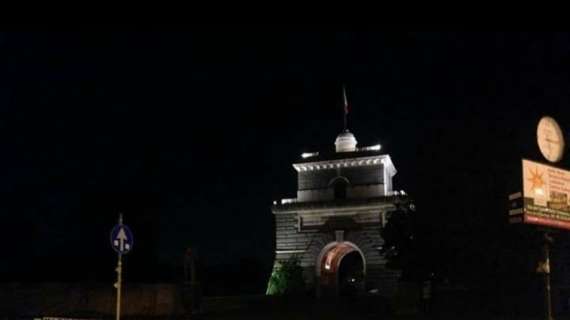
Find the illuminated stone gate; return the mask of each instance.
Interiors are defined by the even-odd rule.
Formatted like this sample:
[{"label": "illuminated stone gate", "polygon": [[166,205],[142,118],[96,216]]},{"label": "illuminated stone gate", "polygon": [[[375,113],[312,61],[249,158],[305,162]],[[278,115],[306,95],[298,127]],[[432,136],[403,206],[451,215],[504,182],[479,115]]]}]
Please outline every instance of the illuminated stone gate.
[{"label": "illuminated stone gate", "polygon": [[305,153],[293,166],[297,172],[298,180],[297,198],[274,201],[272,209],[275,218],[276,234],[276,257],[275,266],[295,255],[299,257],[308,285],[315,288],[318,295],[336,295],[346,293],[378,292],[379,295],[391,296],[396,288],[399,272],[387,269],[386,261],[380,252],[383,242],[380,232],[386,221],[386,213],[396,208],[396,203],[406,197],[403,192],[392,191],[392,178],[397,173],[389,155],[381,152],[380,145],[358,148],[356,139],[353,134],[346,130],[336,137],[335,152],[325,153]]}]

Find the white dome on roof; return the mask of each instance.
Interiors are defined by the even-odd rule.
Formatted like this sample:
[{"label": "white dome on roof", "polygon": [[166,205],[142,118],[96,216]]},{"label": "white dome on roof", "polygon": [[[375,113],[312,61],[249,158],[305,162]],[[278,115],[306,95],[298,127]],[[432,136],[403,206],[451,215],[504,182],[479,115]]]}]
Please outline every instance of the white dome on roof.
[{"label": "white dome on roof", "polygon": [[336,152],[352,152],[356,151],[357,141],[355,137],[352,133],[347,130],[343,131],[345,132],[340,133],[337,137],[335,141],[335,146]]}]

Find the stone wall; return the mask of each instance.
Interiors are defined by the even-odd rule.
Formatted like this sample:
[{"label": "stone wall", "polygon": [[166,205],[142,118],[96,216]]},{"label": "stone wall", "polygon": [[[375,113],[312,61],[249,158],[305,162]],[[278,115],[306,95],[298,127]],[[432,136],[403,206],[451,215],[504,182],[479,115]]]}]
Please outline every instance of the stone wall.
[{"label": "stone wall", "polygon": [[[116,302],[116,290],[111,283],[43,283],[37,284],[5,283],[0,286],[0,315],[28,316],[86,316],[108,317],[115,314]],[[136,284],[124,283],[123,288],[123,301],[121,314],[127,317],[132,316],[167,316],[184,314],[184,299],[187,298],[181,286],[174,284]]]},{"label": "stone wall", "polygon": [[[319,255],[325,246],[334,240],[332,233],[321,233],[316,230],[303,232],[298,232],[296,214],[292,213],[285,214],[275,214],[276,224],[276,265],[296,254],[300,259],[301,265],[304,269],[304,274],[309,286],[314,286],[316,268],[315,264]],[[370,224],[357,231],[346,231],[345,240],[355,244],[363,253],[367,268],[366,283],[367,289],[377,289],[380,295],[388,297],[393,296],[397,289],[401,272],[387,269],[385,258],[381,256],[378,249],[384,242],[380,235],[380,214],[371,213],[357,216],[357,221]]]}]

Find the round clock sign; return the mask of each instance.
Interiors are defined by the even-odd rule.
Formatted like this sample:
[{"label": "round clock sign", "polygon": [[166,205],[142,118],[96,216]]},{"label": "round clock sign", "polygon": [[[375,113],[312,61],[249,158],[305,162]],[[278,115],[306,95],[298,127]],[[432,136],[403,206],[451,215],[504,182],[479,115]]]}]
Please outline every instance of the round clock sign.
[{"label": "round clock sign", "polygon": [[547,160],[551,162],[556,162],[561,160],[563,153],[565,144],[564,140],[564,136],[560,127],[556,121],[551,117],[545,116],[540,119],[537,129],[537,140],[540,151]]}]

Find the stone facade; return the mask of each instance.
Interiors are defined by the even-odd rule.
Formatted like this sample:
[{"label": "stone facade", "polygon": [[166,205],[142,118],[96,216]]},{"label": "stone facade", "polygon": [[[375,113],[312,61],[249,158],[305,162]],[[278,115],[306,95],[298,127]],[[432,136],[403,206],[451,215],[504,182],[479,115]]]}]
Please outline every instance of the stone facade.
[{"label": "stone facade", "polygon": [[403,193],[392,191],[392,178],[397,173],[389,155],[380,153],[379,146],[356,149],[356,140],[350,132],[346,131],[337,137],[335,153],[321,155],[314,153],[303,155],[303,159],[293,165],[298,177],[297,198],[275,201],[272,210],[275,218],[276,234],[276,266],[281,262],[295,255],[300,258],[301,265],[304,269],[307,282],[319,292],[325,277],[335,279],[337,288],[339,279],[338,272],[343,258],[350,252],[358,252],[362,258],[364,278],[362,284],[363,290],[374,290],[385,296],[392,296],[396,288],[399,272],[386,269],[386,260],[379,254],[383,244],[380,232],[386,221],[386,212],[395,209],[395,203],[402,199]]}]

